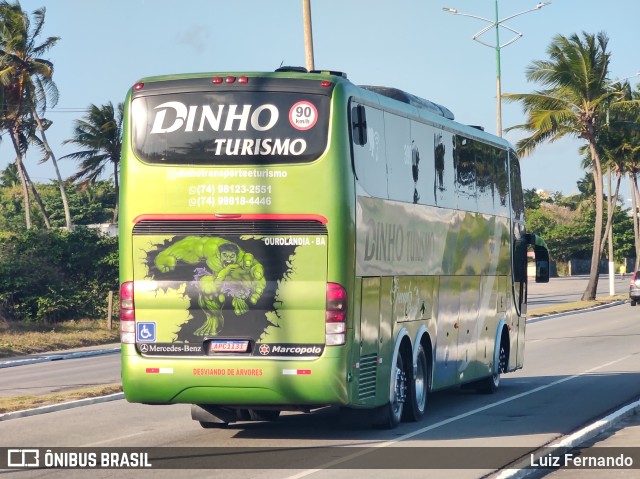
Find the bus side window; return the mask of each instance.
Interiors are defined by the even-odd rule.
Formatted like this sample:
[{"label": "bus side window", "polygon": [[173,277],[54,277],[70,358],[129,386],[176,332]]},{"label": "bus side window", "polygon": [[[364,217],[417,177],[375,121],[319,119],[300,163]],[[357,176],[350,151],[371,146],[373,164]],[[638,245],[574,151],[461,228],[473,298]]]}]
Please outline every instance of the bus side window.
[{"label": "bus side window", "polygon": [[511,188],[512,209],[514,215],[514,219],[520,221],[524,219],[524,201],[521,182],[521,177],[519,160],[515,153],[511,152],[510,157]]},{"label": "bus side window", "polygon": [[356,145],[361,146],[366,145],[367,141],[367,124],[366,120],[365,107],[362,105],[357,105],[352,108],[351,117],[352,125],[353,141]]}]

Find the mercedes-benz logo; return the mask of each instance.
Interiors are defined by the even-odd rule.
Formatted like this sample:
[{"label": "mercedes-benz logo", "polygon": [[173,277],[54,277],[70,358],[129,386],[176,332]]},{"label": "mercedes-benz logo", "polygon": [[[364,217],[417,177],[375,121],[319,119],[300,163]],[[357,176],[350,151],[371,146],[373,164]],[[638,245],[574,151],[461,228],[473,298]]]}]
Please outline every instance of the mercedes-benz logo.
[{"label": "mercedes-benz logo", "polygon": [[149,349],[147,344],[143,343],[144,344],[139,345],[139,348],[140,352],[145,353],[147,353]]}]

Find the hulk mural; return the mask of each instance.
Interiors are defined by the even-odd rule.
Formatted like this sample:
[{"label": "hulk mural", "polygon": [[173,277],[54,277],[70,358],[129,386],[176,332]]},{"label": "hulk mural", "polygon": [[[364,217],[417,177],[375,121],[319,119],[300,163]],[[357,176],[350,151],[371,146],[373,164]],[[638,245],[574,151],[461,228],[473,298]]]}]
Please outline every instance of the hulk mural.
[{"label": "hulk mural", "polygon": [[206,266],[195,268],[193,278],[198,293],[198,304],[207,317],[204,324],[193,333],[197,336],[213,336],[218,334],[224,326],[224,317],[221,310],[226,301],[230,301],[236,315],[247,313],[249,309],[248,302],[255,305],[266,287],[263,266],[254,259],[253,255],[240,250],[237,245],[220,238],[186,237],[160,252],[155,259],[155,265],[159,271],[166,273],[174,269],[177,263],[181,261],[195,266],[203,261]]},{"label": "hulk mural", "polygon": [[[271,324],[266,313],[274,309],[273,299],[277,282],[287,274],[290,256],[295,248],[272,248],[267,256],[263,242],[258,239],[240,240],[236,243],[221,237],[207,237],[189,236],[172,238],[146,252],[146,264],[149,278],[157,281],[160,289],[177,289],[185,285],[184,295],[190,299],[189,311],[190,317],[176,332],[176,341],[201,342],[204,338],[222,335],[258,337]],[[254,253],[247,251],[250,247]]]}]

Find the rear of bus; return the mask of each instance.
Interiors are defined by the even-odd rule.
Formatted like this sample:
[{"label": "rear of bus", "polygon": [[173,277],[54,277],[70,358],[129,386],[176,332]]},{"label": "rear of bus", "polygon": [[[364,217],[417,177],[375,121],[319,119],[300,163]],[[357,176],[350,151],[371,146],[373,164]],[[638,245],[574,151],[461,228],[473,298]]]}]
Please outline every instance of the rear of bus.
[{"label": "rear of bus", "polygon": [[135,85],[127,95],[121,170],[120,250],[122,381],[127,401],[154,404],[186,403],[237,408],[290,409],[347,403],[346,364],[348,295],[353,281],[353,234],[354,197],[348,140],[335,132],[346,131],[346,107],[331,99],[340,95],[342,78],[333,75],[292,73],[248,74],[229,73],[146,78]]}]

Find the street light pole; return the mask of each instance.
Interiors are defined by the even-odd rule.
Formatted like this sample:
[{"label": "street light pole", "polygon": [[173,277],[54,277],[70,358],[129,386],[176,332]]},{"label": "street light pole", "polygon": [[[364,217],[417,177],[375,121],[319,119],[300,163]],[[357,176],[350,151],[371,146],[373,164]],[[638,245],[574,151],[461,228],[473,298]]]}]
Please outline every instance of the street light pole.
[{"label": "street light pole", "polygon": [[495,25],[496,45],[495,49],[496,55],[496,126],[497,136],[502,137],[502,105],[501,98],[502,94],[501,83],[501,49],[500,42],[499,21],[498,0],[495,0]]},{"label": "street light pole", "polygon": [[[495,0],[495,15],[494,19],[490,19],[475,15],[459,12],[456,8],[442,7],[443,11],[449,13],[481,20],[490,24],[476,33],[472,39],[495,50],[496,57],[496,135],[502,137],[502,106],[501,71],[501,49],[513,43],[523,36],[522,33],[504,24],[504,22],[521,15],[538,10],[552,2],[539,2],[535,7],[509,16],[502,19],[499,18],[499,11],[498,0]],[[500,27],[507,29],[515,36],[506,42],[501,44],[500,37]],[[484,42],[480,37],[489,31],[495,28],[495,44]]]},{"label": "street light pole", "polygon": [[[614,254],[613,239],[613,217],[609,228],[607,241],[608,243],[608,251],[609,259],[608,263],[609,281],[609,292],[610,296],[615,296],[615,266],[613,254]],[[612,197],[612,174],[610,166],[608,172],[608,209],[607,213],[610,214],[615,207]]]}]

